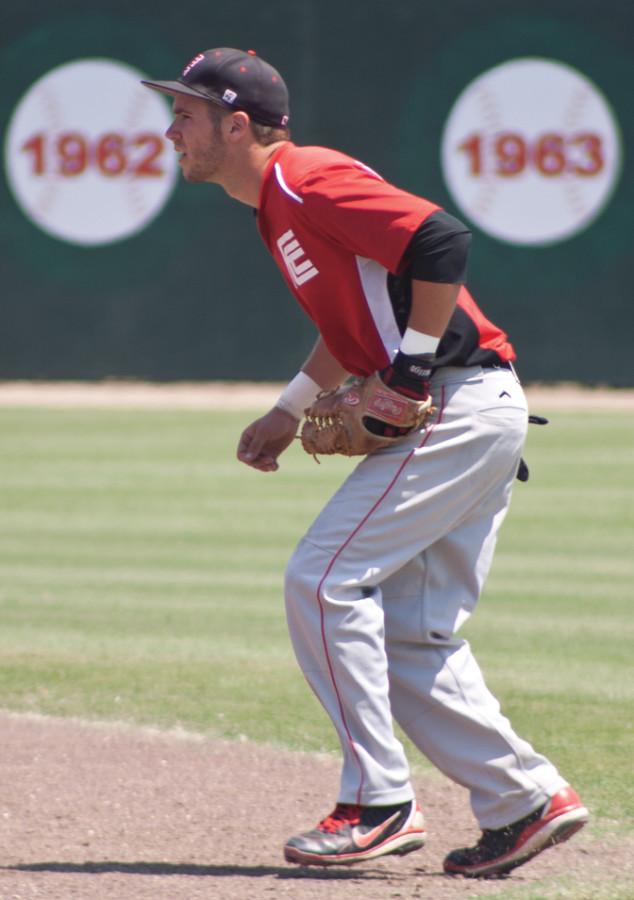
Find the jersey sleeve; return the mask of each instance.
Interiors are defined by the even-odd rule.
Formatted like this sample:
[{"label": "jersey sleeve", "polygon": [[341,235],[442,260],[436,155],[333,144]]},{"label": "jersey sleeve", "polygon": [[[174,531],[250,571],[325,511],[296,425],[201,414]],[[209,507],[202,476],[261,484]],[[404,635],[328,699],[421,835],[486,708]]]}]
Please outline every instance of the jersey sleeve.
[{"label": "jersey sleeve", "polygon": [[410,267],[411,278],[438,283],[464,284],[466,280],[466,269],[471,236],[470,230],[461,222],[443,210],[438,210],[428,217],[415,233],[408,247],[406,259]]},{"label": "jersey sleeve", "polygon": [[319,231],[357,256],[375,260],[391,272],[398,273],[405,252],[414,233],[423,221],[441,207],[393,186],[360,162],[351,161],[337,162],[306,173],[299,188],[302,202],[302,213],[311,229]]}]

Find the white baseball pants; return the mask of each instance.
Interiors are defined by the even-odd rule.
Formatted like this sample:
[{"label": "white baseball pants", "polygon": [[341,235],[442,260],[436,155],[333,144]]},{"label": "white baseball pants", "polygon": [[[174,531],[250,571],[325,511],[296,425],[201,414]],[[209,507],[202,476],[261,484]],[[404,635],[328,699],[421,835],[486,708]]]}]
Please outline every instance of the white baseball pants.
[{"label": "white baseball pants", "polygon": [[413,797],[404,749],[393,733],[395,719],[425,756],[447,776],[469,789],[473,812],[482,828],[497,828],[523,817],[566,784],[551,763],[515,734],[486,685],[468,643],[454,635],[474,610],[491,564],[498,531],[506,513],[527,429],[527,404],[521,387],[510,369],[446,368],[433,377],[432,394],[438,410],[432,427],[395,446],[374,453],[363,459],[321,512],[295,550],[286,572],[286,603],[289,628],[297,658],[307,680],[334,723],[342,745],[343,763],[339,802],[381,806],[403,802]]}]

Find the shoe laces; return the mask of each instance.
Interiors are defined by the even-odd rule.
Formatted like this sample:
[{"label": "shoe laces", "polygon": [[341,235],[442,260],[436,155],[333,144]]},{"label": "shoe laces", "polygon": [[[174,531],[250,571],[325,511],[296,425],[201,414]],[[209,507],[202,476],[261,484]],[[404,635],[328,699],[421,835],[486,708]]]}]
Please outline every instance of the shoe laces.
[{"label": "shoe laces", "polygon": [[319,823],[318,830],[328,833],[335,833],[339,831],[346,825],[354,825],[360,823],[361,809],[360,805],[346,804],[337,804],[337,805],[331,814],[330,814]]}]

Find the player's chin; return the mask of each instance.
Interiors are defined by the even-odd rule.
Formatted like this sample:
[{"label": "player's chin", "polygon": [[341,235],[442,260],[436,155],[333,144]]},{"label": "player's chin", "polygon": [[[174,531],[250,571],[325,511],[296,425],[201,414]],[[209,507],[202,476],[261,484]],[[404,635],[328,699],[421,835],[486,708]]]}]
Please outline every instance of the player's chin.
[{"label": "player's chin", "polygon": [[179,165],[184,179],[191,183],[199,183],[205,180],[202,174],[189,164],[188,159],[184,156],[179,159]]},{"label": "player's chin", "polygon": [[190,183],[201,183],[204,179],[198,176],[195,171],[189,170],[183,167],[181,167],[182,174],[184,179]]}]

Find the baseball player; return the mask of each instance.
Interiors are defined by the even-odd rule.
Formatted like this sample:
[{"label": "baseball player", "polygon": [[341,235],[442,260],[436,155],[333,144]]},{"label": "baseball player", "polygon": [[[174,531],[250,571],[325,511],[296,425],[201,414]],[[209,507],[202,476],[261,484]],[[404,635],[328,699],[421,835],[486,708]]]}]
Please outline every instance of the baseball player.
[{"label": "baseball player", "polygon": [[464,225],[433,203],[396,188],[363,163],[328,148],[296,146],[290,139],[288,93],[281,74],[253,53],[219,47],[196,54],[177,80],[143,82],[173,97],[173,122],[168,131],[187,181],[216,183],[235,199],[256,209],[258,230],[293,295],[318,328],[319,337],[309,357],[270,411],[247,427],[239,440],[238,459],[263,472],[276,471],[280,455],[292,442],[307,409],[302,441],[309,452],[361,453],[361,461],[311,525],[294,552],[285,574],[288,626],[299,664],[339,735],[344,761],[335,809],[314,827],[287,840],[285,859],[304,865],[350,864],[388,854],[405,854],[424,846],[424,817],[413,793],[403,748],[393,732],[395,719],[424,755],[452,780],[466,787],[482,834],[473,846],[451,850],[443,863],[446,873],[480,877],[508,872],[552,844],[566,840],[586,823],[589,812],[552,763],[516,734],[487,687],[469,646],[458,631],[474,610],[486,578],[519,464],[527,426],[527,403],[511,363],[516,355],[505,333],[485,317],[464,284],[470,234]]}]

